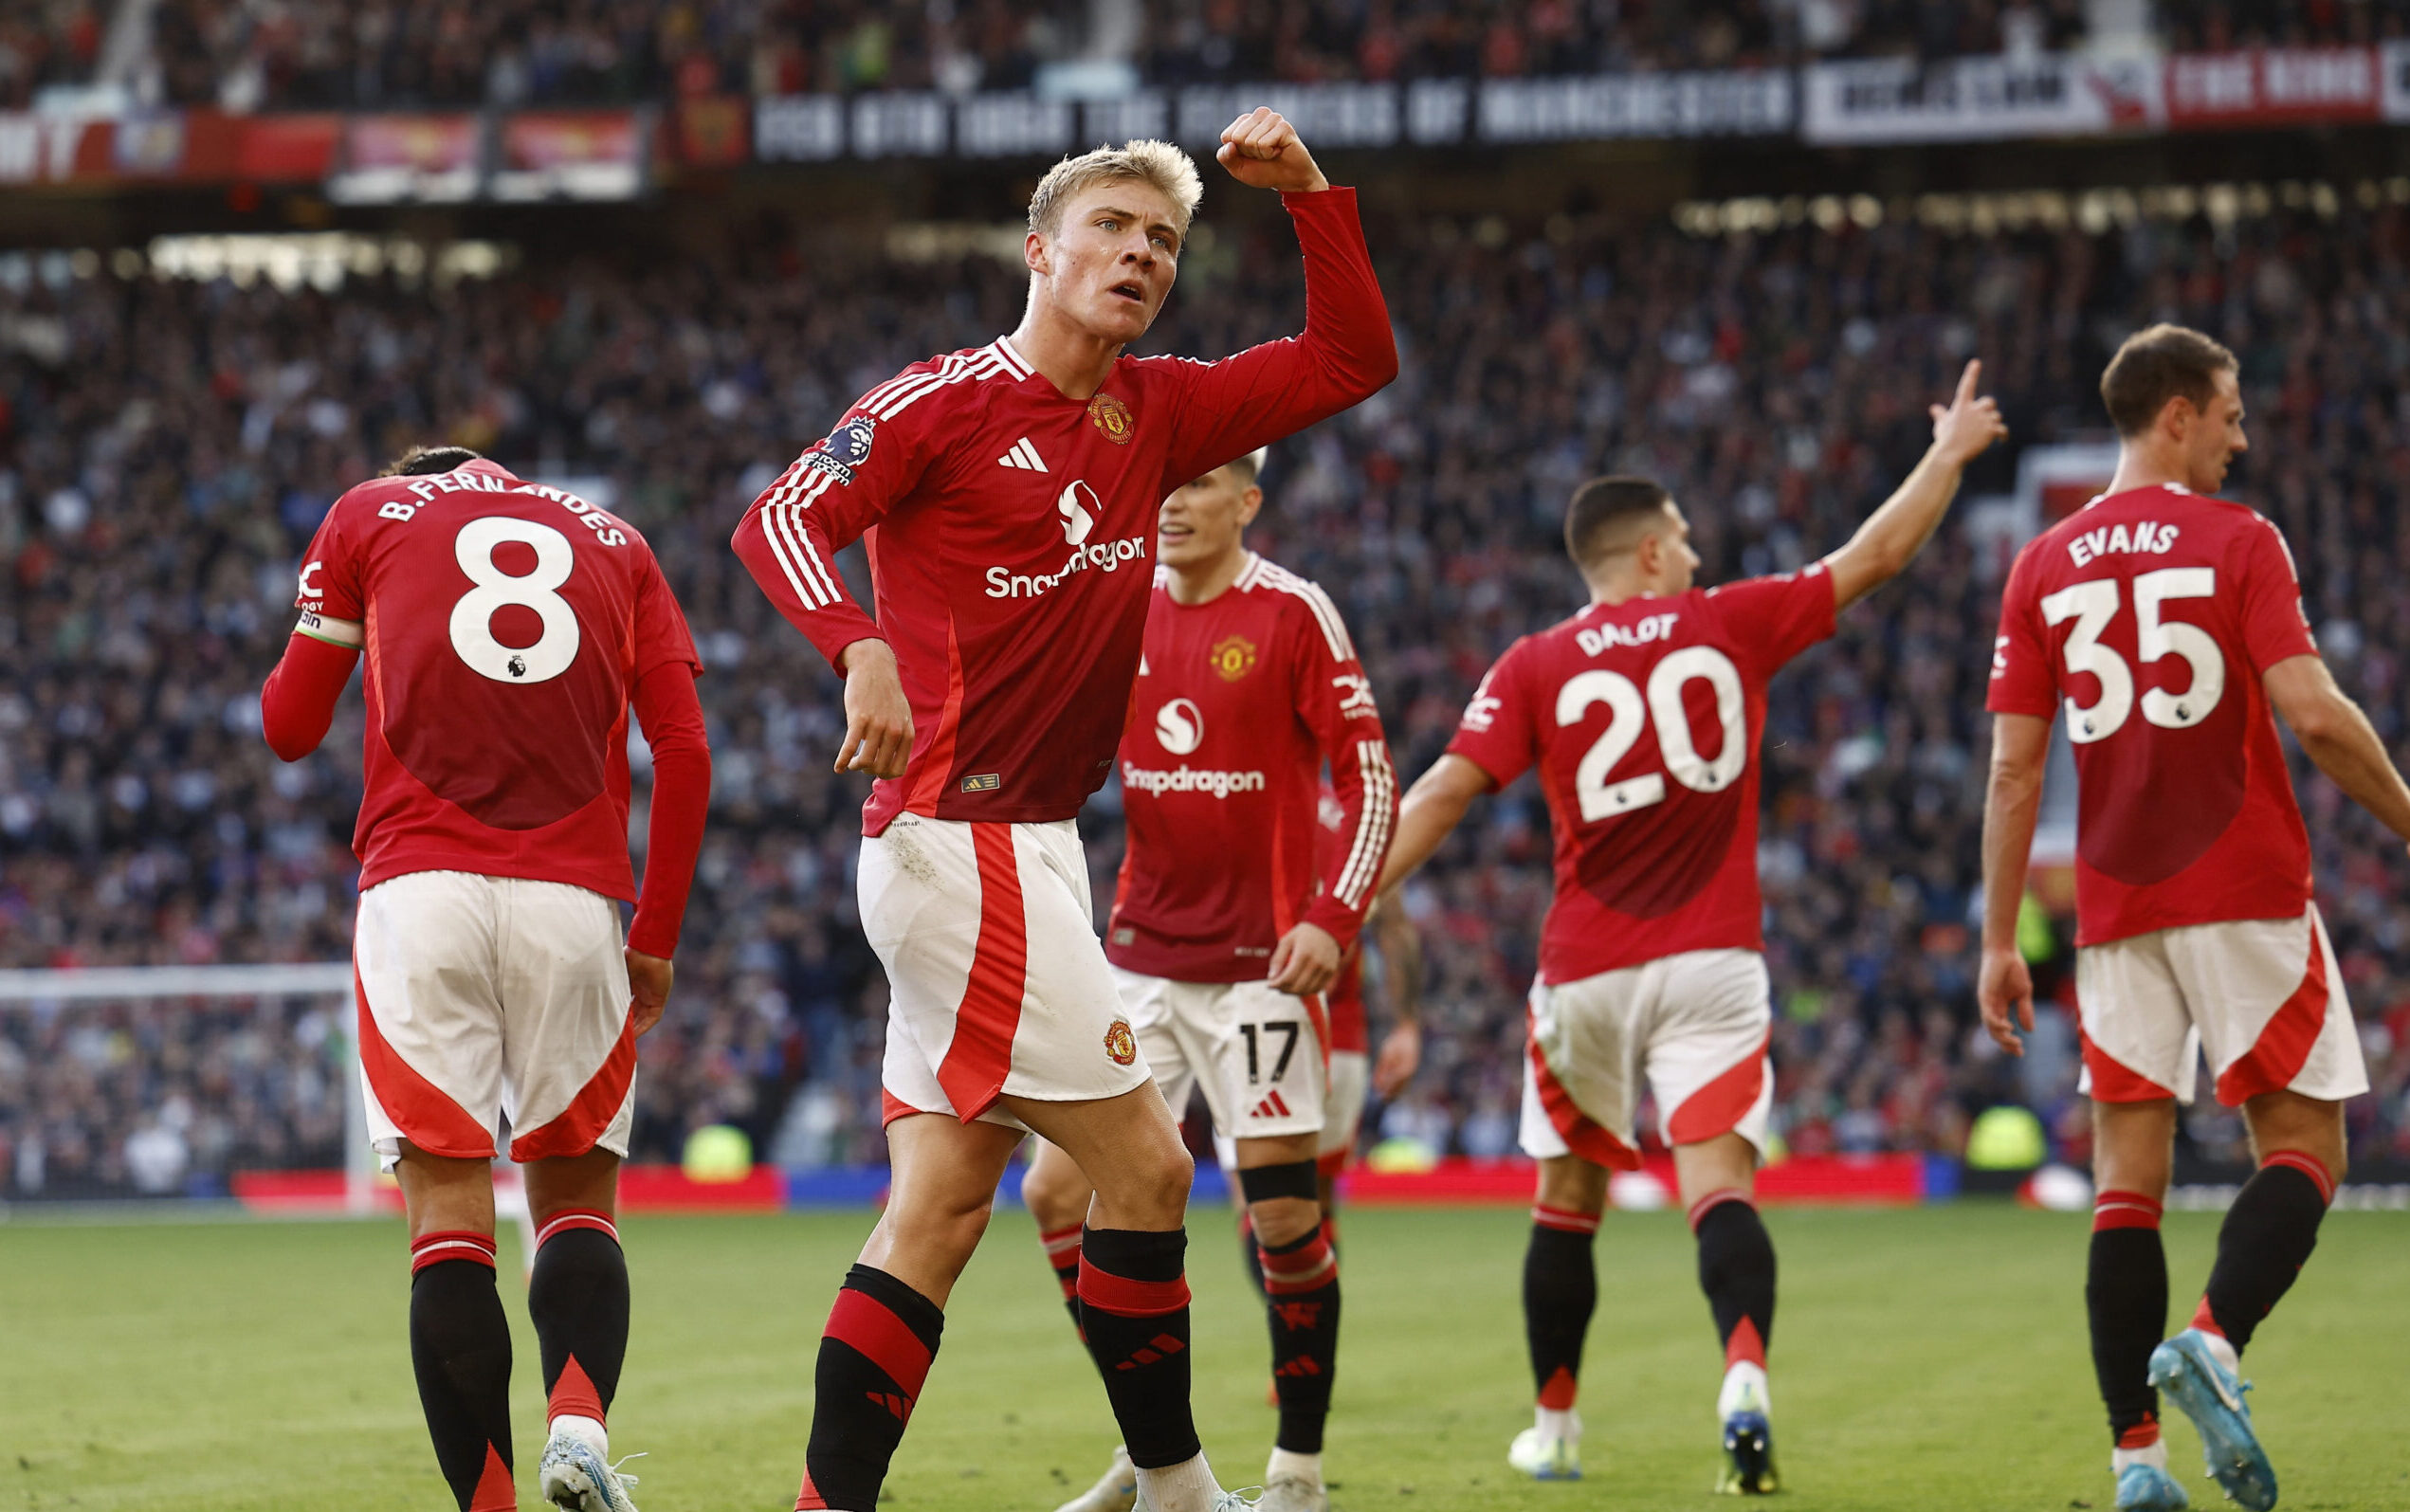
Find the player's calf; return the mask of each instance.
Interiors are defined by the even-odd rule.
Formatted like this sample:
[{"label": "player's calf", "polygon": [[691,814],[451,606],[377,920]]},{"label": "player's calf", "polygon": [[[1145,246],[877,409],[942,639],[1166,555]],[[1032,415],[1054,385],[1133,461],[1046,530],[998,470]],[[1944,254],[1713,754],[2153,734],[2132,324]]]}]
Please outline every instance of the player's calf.
[{"label": "player's calf", "polygon": [[496,1288],[495,1242],[491,1232],[440,1230],[423,1234],[412,1242],[410,1332],[413,1366],[426,1420],[441,1469],[462,1512],[512,1512],[518,1505],[513,1483],[508,1402],[511,1347],[508,1324]]},{"label": "player's calf", "polygon": [[2273,1150],[2237,1195],[2220,1229],[2217,1259],[2192,1326],[2229,1341],[2237,1355],[2247,1347],[2256,1328],[2291,1286],[2315,1247],[2320,1227],[2333,1196],[2336,1181],[2328,1163],[2298,1149]]},{"label": "player's calf", "polygon": [[[2086,1302],[2095,1372],[2114,1444],[2112,1468],[2124,1485],[2128,1466],[2151,1464],[2164,1469],[2156,1394],[2147,1378],[2150,1355],[2164,1335],[2168,1298],[2168,1279],[2160,1230],[2162,1202],[2141,1192],[2109,1189],[2098,1193],[2088,1261]],[[2145,1486],[2135,1494],[2161,1494]]]},{"label": "player's calf", "polygon": [[1266,1475],[1268,1502],[1276,1490],[1291,1499],[1310,1501],[1323,1487],[1321,1454],[1335,1373],[1341,1294],[1337,1259],[1324,1230],[1313,1160],[1305,1158],[1240,1170],[1238,1176],[1256,1237],[1271,1338],[1274,1385],[1279,1408],[1279,1430]]},{"label": "player's calf", "polygon": [[939,1305],[887,1272],[859,1263],[850,1268],[828,1320],[815,1368],[815,1409],[797,1508],[871,1512],[939,1347],[944,1320]]},{"label": "player's calf", "polygon": [[538,1335],[547,1398],[548,1440],[539,1469],[539,1487],[549,1502],[582,1512],[633,1512],[621,1487],[625,1478],[610,1469],[607,1415],[621,1375],[629,1334],[630,1296],[625,1258],[612,1215],[596,1209],[579,1208],[552,1211],[539,1229],[528,1294],[530,1316]]},{"label": "player's calf", "polygon": [[1580,1421],[1575,1409],[1582,1354],[1598,1294],[1593,1249],[1601,1216],[1597,1209],[1551,1204],[1543,1188],[1543,1200],[1534,1206],[1521,1285],[1527,1344],[1535,1386],[1535,1424],[1518,1438],[1508,1456],[1513,1466],[1543,1479],[1579,1479]]},{"label": "player's calf", "polygon": [[1689,1214],[1698,1245],[1699,1276],[1725,1352],[1726,1370],[1716,1411],[1722,1426],[1725,1465],[1718,1490],[1759,1495],[1778,1488],[1772,1450],[1765,1351],[1770,1339],[1776,1289],[1776,1261],[1773,1247],[1749,1194],[1735,1187],[1708,1193],[1690,1204]]}]

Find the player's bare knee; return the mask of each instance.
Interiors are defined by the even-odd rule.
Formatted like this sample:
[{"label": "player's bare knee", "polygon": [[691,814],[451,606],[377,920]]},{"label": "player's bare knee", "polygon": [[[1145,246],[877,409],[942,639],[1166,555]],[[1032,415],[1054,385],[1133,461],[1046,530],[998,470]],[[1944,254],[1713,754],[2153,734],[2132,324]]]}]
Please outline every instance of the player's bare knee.
[{"label": "player's bare knee", "polygon": [[1604,1211],[1609,1175],[1606,1169],[1579,1157],[1562,1156],[1541,1160],[1537,1197],[1538,1203],[1562,1211],[1594,1213]]},{"label": "player's bare knee", "polygon": [[1042,1231],[1051,1231],[1083,1222],[1093,1190],[1066,1156],[1032,1160],[1020,1185],[1023,1203]]},{"label": "player's bare knee", "polygon": [[1108,1169],[1098,1171],[1096,1191],[1101,1203],[1117,1214],[1120,1226],[1155,1229],[1178,1228],[1183,1222],[1194,1174],[1194,1162],[1184,1147],[1175,1143],[1163,1148],[1131,1152],[1127,1158],[1114,1160]]}]

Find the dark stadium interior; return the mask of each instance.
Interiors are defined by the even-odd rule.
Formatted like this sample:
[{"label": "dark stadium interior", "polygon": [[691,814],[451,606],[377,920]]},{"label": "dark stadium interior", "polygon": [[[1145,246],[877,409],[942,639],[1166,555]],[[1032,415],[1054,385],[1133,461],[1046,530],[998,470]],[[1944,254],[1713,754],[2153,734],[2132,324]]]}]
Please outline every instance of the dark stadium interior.
[{"label": "dark stadium interior", "polygon": [[[360,710],[355,694],[320,754],[283,768],[259,740],[258,687],[288,634],[295,560],[333,498],[411,442],[458,441],[549,481],[595,481],[655,544],[703,649],[717,791],[668,1021],[644,1047],[636,1157],[674,1160],[693,1128],[734,1122],[768,1159],[876,1162],[884,985],[852,915],[858,781],[831,777],[837,683],[743,575],[725,543],[744,503],[861,391],[906,362],[1009,330],[1023,298],[1010,225],[1043,162],[1017,159],[712,169],[634,205],[341,207],[311,189],[162,184],[136,193],[9,192],[0,283],[0,968],[342,959],[349,948]],[[2016,434],[1969,477],[1971,496],[2007,490],[2024,446],[2105,434],[2093,385],[2117,340],[2152,319],[2195,323],[2239,353],[2254,445],[2229,486],[2284,527],[2327,657],[2397,752],[2410,751],[2410,607],[2393,571],[2410,541],[2410,154],[2400,130],[2371,125],[1952,146],[1816,147],[1790,137],[1328,153],[1332,176],[1359,184],[1405,362],[1400,381],[1361,409],[1273,448],[1259,549],[1326,586],[1353,625],[1408,778],[1434,759],[1480,672],[1509,641],[1579,605],[1557,529],[1572,483],[1610,468],[1669,482],[1696,523],[1707,580],[1795,566],[1840,543],[1922,450],[1925,403],[1979,355]],[[1017,87],[1084,49],[1102,12],[1135,24],[1123,54],[1144,83],[1538,76],[2076,47],[2090,7],[2060,0],[1859,4],[1185,0],[890,8],[847,0],[537,0],[400,7],[161,0],[133,88],[150,102],[263,110],[672,100],[691,96]],[[1977,1030],[1971,983],[1988,663],[2001,566],[1953,522],[1917,564],[1773,686],[1763,844],[1780,1129],[1793,1151],[1958,1151],[1981,1108],[2029,1102],[2078,1164],[2087,1144],[2066,1019],[2025,1064],[1999,1059]],[[129,1141],[176,1142],[200,1192],[237,1169],[339,1164],[344,1062],[328,1004],[151,1004],[76,1012],[0,1005],[0,1198],[132,1191]],[[1409,895],[1433,962],[1424,1072],[1377,1124],[1458,1154],[1511,1150],[1525,990],[1548,886],[1546,819],[1528,782],[1480,811]],[[2376,1090],[2349,1105],[2356,1157],[2410,1158],[2410,856],[2304,762],[2295,774]],[[1149,349],[1211,356],[1298,327],[1294,243],[1269,200],[1229,190],[1209,166],[1206,225]],[[2369,42],[2410,35],[2410,0],[2157,6],[2167,48]],[[112,8],[83,0],[0,0],[0,111],[96,79]],[[333,231],[429,250],[356,264],[325,285],[173,264],[157,236]],[[1084,822],[1101,902],[1120,847],[1110,790]],[[2206,1102],[2184,1124],[2193,1151],[2237,1156],[2239,1120]],[[2224,199],[2127,189],[2241,185]],[[2067,927],[2043,993],[2063,998]]]}]

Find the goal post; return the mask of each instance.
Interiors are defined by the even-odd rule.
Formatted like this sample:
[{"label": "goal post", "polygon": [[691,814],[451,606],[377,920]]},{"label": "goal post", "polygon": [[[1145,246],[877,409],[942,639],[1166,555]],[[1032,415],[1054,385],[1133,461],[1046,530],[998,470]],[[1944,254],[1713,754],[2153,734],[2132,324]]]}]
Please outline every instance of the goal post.
[{"label": "goal post", "polygon": [[339,1035],[343,1052],[338,1059],[344,1123],[345,1209],[359,1215],[375,1211],[376,1157],[367,1137],[358,1052],[354,971],[350,961],[302,963],[0,970],[0,1007],[214,999],[336,998],[345,1007],[329,1032]]}]

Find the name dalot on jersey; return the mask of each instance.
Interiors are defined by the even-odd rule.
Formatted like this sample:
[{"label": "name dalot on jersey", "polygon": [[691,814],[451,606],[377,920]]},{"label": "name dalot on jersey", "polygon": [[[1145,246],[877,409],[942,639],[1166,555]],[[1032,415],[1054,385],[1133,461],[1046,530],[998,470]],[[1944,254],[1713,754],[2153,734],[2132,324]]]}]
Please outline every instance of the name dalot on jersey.
[{"label": "name dalot on jersey", "polygon": [[1629,626],[1611,624],[1583,628],[1576,632],[1576,641],[1586,655],[1595,656],[1612,647],[1635,647],[1662,641],[1669,638],[1679,616],[1674,612],[1646,616]]}]

